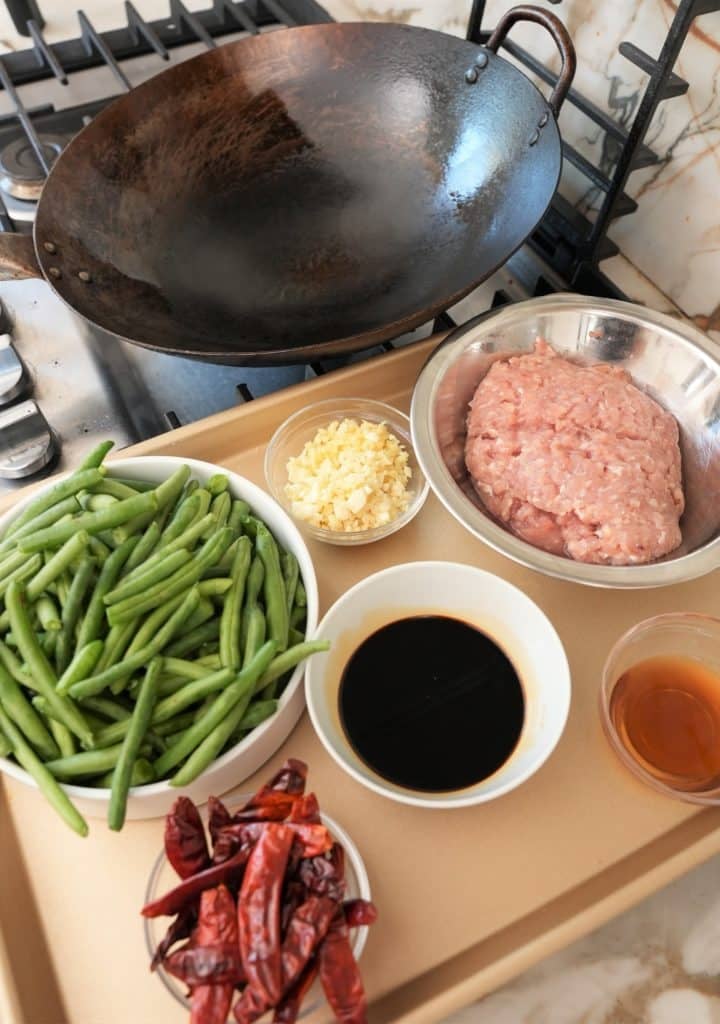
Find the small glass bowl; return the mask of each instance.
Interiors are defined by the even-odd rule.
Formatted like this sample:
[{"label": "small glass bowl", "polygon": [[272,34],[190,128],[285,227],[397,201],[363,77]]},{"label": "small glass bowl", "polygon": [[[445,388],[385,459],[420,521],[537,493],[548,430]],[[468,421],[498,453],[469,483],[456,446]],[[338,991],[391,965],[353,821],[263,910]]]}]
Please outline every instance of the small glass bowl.
[{"label": "small glass bowl", "polygon": [[[416,456],[412,442],[409,418],[398,410],[382,402],[358,398],[341,398],[321,401],[300,410],[288,418],[276,431],[266,449],[264,470],[267,483],[272,496],[293,519],[300,529],[317,540],[337,545],[356,545],[369,543],[385,538],[403,527],[417,515],[426,499],[429,488]],[[290,503],[285,493],[288,459],[298,455],[307,441],[311,440],[319,429],[333,421],[350,418],[385,424],[407,450],[412,474],[409,484],[410,499],[407,510],[391,522],[376,528],[359,531],[335,531],[316,527],[294,516]]]},{"label": "small glass bowl", "polygon": [[720,619],[697,613],[666,613],[644,620],[627,631],[615,644],[609,654],[604,667],[599,699],[601,723],[608,741],[623,764],[637,777],[656,791],[695,804],[720,805],[720,785],[709,789],[689,789],[673,784],[669,776],[663,781],[642,765],[639,754],[635,756],[619,735],[611,714],[611,706],[614,689],[624,672],[647,658],[662,656],[677,656],[689,658],[720,674]]},{"label": "small glass bowl", "polygon": [[[357,846],[344,829],[326,814],[321,814],[322,823],[328,828],[333,838],[342,844],[345,854],[346,899],[361,898],[371,900],[368,875]],[[145,903],[151,902],[181,883],[162,849],[151,871],[145,896]],[[146,946],[151,960],[171,921],[169,917],[143,918]],[[186,995],[186,986],[178,979],[168,973],[160,965],[155,972],[167,990],[177,1002],[189,1011],[190,1002]],[[317,1009],[322,1004],[324,997],[320,983],[316,982],[307,994],[302,1006],[300,1017],[306,1017]],[[355,959],[359,961],[368,937],[368,925],[351,929],[350,937]],[[237,807],[250,798],[250,794],[237,796]],[[228,1021],[234,1021],[231,1011]]]}]

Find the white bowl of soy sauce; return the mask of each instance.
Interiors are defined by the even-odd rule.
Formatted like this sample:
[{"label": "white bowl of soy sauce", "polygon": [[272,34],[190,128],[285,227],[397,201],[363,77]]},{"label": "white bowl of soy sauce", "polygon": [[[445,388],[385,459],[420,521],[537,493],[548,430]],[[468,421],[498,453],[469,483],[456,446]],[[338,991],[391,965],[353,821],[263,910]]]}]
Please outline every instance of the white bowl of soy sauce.
[{"label": "white bowl of soy sauce", "polygon": [[549,618],[522,591],[502,579],[472,566],[446,562],[412,562],[391,567],[364,579],[348,591],[329,609],[317,632],[332,643],[329,651],[310,658],[305,679],[307,707],[318,737],[335,761],[360,783],[388,798],[418,806],[440,808],[463,807],[494,799],[523,783],[540,768],[558,743],[568,715],[571,688],[570,673],[563,645]]}]

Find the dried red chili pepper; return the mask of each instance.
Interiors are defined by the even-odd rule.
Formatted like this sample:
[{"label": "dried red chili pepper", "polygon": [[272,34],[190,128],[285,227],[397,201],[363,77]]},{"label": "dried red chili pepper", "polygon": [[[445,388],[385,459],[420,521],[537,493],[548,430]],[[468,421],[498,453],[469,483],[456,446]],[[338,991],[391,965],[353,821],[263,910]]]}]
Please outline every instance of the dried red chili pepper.
[{"label": "dried red chili pepper", "polygon": [[340,844],[334,843],[329,853],[325,855],[302,860],[298,868],[298,876],[309,891],[317,895],[327,896],[338,902],[344,898],[346,886],[344,878],[344,852]]},{"label": "dried red chili pepper", "polygon": [[203,891],[227,882],[241,873],[248,859],[249,851],[241,848],[233,857],[221,864],[215,865],[197,874],[186,879],[179,885],[161,897],[147,904],[142,908],[141,913],[144,917],[170,916],[180,912],[186,905],[192,905]]},{"label": "dried red chili pepper", "polygon": [[[214,860],[219,863],[224,856],[231,855],[241,847],[254,845],[260,838],[264,830],[277,823],[266,822],[248,822],[228,825],[219,830],[214,849]],[[284,823],[292,832],[297,844],[299,857],[310,858],[329,852],[334,844],[326,827],[321,824]]]},{"label": "dried red chili pepper", "polygon": [[296,1021],[305,996],[312,986],[317,976],[319,969],[318,958],[314,957],[310,962],[298,981],[283,997],[276,1009],[273,1018],[273,1024],[292,1024]]},{"label": "dried red chili pepper", "polygon": [[314,793],[310,793],[295,799],[292,806],[288,820],[289,822],[294,823],[317,824],[321,823],[321,819],[318,800]]},{"label": "dried red chili pepper", "polygon": [[163,938],[158,945],[151,962],[151,970],[155,970],[164,960],[172,946],[190,936],[197,923],[197,906],[191,905],[183,908],[171,924]]},{"label": "dried red chili pepper", "polygon": [[201,985],[227,983],[235,986],[246,981],[241,962],[238,943],[234,941],[200,946],[189,944],[176,950],[168,956],[164,963],[165,970],[192,988]]},{"label": "dried red chili pepper", "polygon": [[221,800],[211,795],[208,800],[208,828],[212,841],[214,842],[219,831],[223,827],[231,823],[232,817],[230,813]]},{"label": "dried red chili pepper", "polygon": [[372,902],[359,898],[348,900],[343,904],[343,911],[347,925],[352,928],[372,925],[377,919],[378,914],[375,906]]},{"label": "dried red chili pepper", "polygon": [[166,818],[164,837],[165,852],[168,860],[180,878],[185,879],[209,866],[210,859],[202,820],[196,806],[188,797],[181,796],[175,802]]},{"label": "dried red chili pepper", "polygon": [[[193,935],[193,944],[199,947],[222,945],[238,946],[237,914],[233,897],[224,885],[219,885],[217,888],[203,891],[200,901],[198,924]],[[191,1024],[226,1024],[234,990],[234,982],[222,983],[202,984],[193,989],[191,999]]]},{"label": "dried red chili pepper", "polygon": [[238,921],[241,958],[248,981],[269,1006],[275,1005],[281,997],[280,905],[285,868],[294,837],[292,829],[286,825],[270,823],[265,825],[247,863],[238,901]]},{"label": "dried red chili pepper", "polygon": [[338,1021],[342,1024],[366,1024],[367,1005],[361,976],[350,945],[348,929],[341,909],[334,917],[329,930],[318,951],[320,979],[327,999]]},{"label": "dried red chili pepper", "polygon": [[297,909],[290,921],[281,949],[282,979],[283,992],[288,990],[298,979],[315,951],[326,935],[337,909],[335,902],[327,898],[312,895]]}]

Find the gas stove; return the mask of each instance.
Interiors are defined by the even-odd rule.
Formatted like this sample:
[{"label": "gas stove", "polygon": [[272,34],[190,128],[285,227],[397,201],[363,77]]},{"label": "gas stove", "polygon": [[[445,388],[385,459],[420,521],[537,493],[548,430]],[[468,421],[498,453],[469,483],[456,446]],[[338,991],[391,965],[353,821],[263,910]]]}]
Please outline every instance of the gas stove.
[{"label": "gas stove", "polygon": [[[592,221],[559,191],[537,232],[506,266],[453,309],[409,335],[358,355],[302,366],[251,369],[207,364],[154,352],[114,340],[110,343],[62,304],[42,281],[0,282],[0,492],[58,469],[73,466],[96,441],[111,437],[119,448],[356,360],[370,358],[397,345],[410,344],[503,303],[553,291],[569,289],[622,298],[621,292],[600,269],[601,262],[618,251],[606,234],[614,218],[632,213],[636,205],[623,191],[631,170],[659,159],[642,141],[658,103],[688,88],[671,70],[694,16],[720,7],[720,0],[682,0],[658,60],[641,53],[649,84],[633,125],[622,129],[609,115],[572,90],[568,99],[611,139],[616,157],[611,170],[595,168],[565,139],[565,164],[588,179],[600,198]],[[78,12],[78,38],[50,45],[43,35],[42,11],[35,0],[5,0],[18,29],[29,36],[33,47],[0,56],[0,230],[30,232],[40,191],[52,164],[67,142],[112,99],[167,67],[211,48],[257,32],[286,31],[290,26],[332,20],[316,0],[214,0],[206,10],[190,12],[180,0],[170,0],[167,18],[145,21],[131,2],[118,6],[118,29],[100,34],[83,12]],[[543,81],[553,83],[553,72],[509,40],[506,53]],[[474,0],[467,37],[483,43],[489,34],[482,27],[483,1]],[[641,60],[629,44],[622,44],[629,60]]]}]

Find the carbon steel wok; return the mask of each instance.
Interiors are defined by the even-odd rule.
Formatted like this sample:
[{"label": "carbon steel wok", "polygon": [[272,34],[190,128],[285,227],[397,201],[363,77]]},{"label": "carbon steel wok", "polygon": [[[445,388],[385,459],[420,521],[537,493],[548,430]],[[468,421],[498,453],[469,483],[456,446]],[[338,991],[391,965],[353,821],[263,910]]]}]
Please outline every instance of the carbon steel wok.
[{"label": "carbon steel wok", "polygon": [[[464,295],[507,260],[537,225],[558,186],[562,148],[556,118],[575,71],[574,49],[562,24],[547,11],[521,6],[506,13],[485,47],[440,33],[396,24],[326,24],[262,34],[213,50],[163,72],[112,103],[72,140],[53,167],[40,198],[32,241],[28,236],[0,235],[0,262],[7,276],[43,276],[66,303],[91,323],[119,337],[155,349],[216,362],[246,364],[302,361],[366,348],[420,324]],[[551,32],[563,59],[557,86],[548,102],[522,73],[495,53],[511,25],[529,19]]]}]

